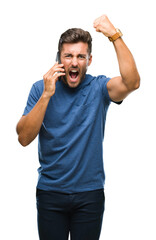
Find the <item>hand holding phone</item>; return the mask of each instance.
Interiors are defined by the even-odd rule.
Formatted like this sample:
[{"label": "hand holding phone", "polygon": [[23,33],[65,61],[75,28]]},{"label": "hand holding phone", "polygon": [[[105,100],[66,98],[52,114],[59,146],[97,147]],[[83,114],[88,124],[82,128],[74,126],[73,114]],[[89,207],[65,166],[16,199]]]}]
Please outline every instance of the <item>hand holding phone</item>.
[{"label": "hand holding phone", "polygon": [[63,67],[63,64],[61,64],[61,65],[56,62],[54,66],[43,76],[44,84],[44,94],[49,97],[51,97],[53,94],[54,96],[56,85],[57,80],[59,80],[61,76],[65,76],[65,71]]}]

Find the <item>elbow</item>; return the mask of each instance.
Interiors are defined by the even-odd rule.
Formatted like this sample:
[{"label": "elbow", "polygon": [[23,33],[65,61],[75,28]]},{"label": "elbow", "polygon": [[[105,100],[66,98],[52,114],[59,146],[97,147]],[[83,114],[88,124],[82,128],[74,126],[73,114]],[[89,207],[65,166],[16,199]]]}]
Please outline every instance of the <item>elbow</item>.
[{"label": "elbow", "polygon": [[134,88],[134,90],[137,90],[140,86],[140,76],[138,76],[135,81]]},{"label": "elbow", "polygon": [[29,144],[29,142],[25,139],[27,138],[22,137],[19,133],[18,138],[18,140],[20,144],[24,147],[28,146]]},{"label": "elbow", "polygon": [[137,90],[140,86],[140,76],[138,72],[139,71],[136,71],[134,77],[134,90]]},{"label": "elbow", "polygon": [[132,80],[129,86],[128,85],[129,92],[131,92],[137,90],[140,86],[140,76],[139,75],[133,79],[133,82]]},{"label": "elbow", "polygon": [[29,135],[28,134],[24,129],[23,125],[20,123],[22,123],[22,119],[21,122],[20,120],[16,127],[16,131],[18,136],[18,142],[24,147],[25,147],[30,144],[31,141],[29,139]]},{"label": "elbow", "polygon": [[17,124],[16,130],[18,137],[18,142],[24,147],[28,145],[26,142],[25,138],[22,136],[21,131],[18,126]]}]

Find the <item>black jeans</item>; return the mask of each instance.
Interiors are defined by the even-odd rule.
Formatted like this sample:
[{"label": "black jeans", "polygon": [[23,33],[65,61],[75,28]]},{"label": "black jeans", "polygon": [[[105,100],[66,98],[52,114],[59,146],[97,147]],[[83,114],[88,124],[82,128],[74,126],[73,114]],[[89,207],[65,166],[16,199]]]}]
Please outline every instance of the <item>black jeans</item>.
[{"label": "black jeans", "polygon": [[55,192],[45,191],[37,189],[36,197],[37,199],[38,223],[39,240],[68,240],[69,232],[70,234],[71,240],[98,240],[100,236],[101,229],[104,209],[105,198],[103,189],[93,191],[78,193],[71,194],[67,194]]}]

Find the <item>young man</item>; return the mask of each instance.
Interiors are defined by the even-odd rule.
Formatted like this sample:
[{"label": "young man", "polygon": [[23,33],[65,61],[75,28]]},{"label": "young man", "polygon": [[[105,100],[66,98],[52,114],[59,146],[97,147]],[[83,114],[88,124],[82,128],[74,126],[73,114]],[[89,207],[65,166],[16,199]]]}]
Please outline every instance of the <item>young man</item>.
[{"label": "young man", "polygon": [[94,21],[94,27],[97,32],[101,32],[113,42],[117,56],[121,75],[110,79],[103,75],[96,77],[86,74],[87,68],[92,63],[91,46],[92,39],[89,33],[81,29],[70,29],[61,35],[59,43],[59,55],[61,63],[57,62],[43,77],[43,80],[36,82],[32,87],[24,113],[17,126],[17,132],[19,136],[19,142],[24,146],[30,144],[39,133],[39,146],[38,146],[40,166],[38,170],[39,174],[39,178],[37,188],[37,198],[38,224],[39,236],[41,240],[64,240],[68,239],[69,231],[72,240],[99,240],[104,209],[104,177],[102,145],[103,141],[106,115],[110,102],[120,102],[130,93],[139,87],[140,79],[134,60],[131,53],[125,44],[121,37],[121,32],[115,28],[106,15],[104,15]]}]

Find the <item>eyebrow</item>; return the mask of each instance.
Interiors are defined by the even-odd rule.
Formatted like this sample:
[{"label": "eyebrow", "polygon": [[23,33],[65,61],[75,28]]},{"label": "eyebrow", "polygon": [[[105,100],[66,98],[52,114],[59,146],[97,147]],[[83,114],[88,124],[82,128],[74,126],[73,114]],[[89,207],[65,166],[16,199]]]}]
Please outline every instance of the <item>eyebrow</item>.
[{"label": "eyebrow", "polygon": [[[76,56],[81,56],[86,57],[88,55],[86,54],[82,54],[80,53]],[[69,53],[64,53],[63,56],[65,56],[69,55],[73,56],[73,54]]]},{"label": "eyebrow", "polygon": [[[76,56],[87,56],[87,54],[81,53],[80,53]],[[72,55],[73,57],[73,54],[71,53],[65,53],[62,55],[66,56],[64,55]]]},{"label": "eyebrow", "polygon": [[73,55],[70,53],[65,53],[63,54],[64,56],[69,55]]},{"label": "eyebrow", "polygon": [[78,54],[78,56],[81,56],[86,57],[88,55],[84,54],[80,54],[82,53]]}]

